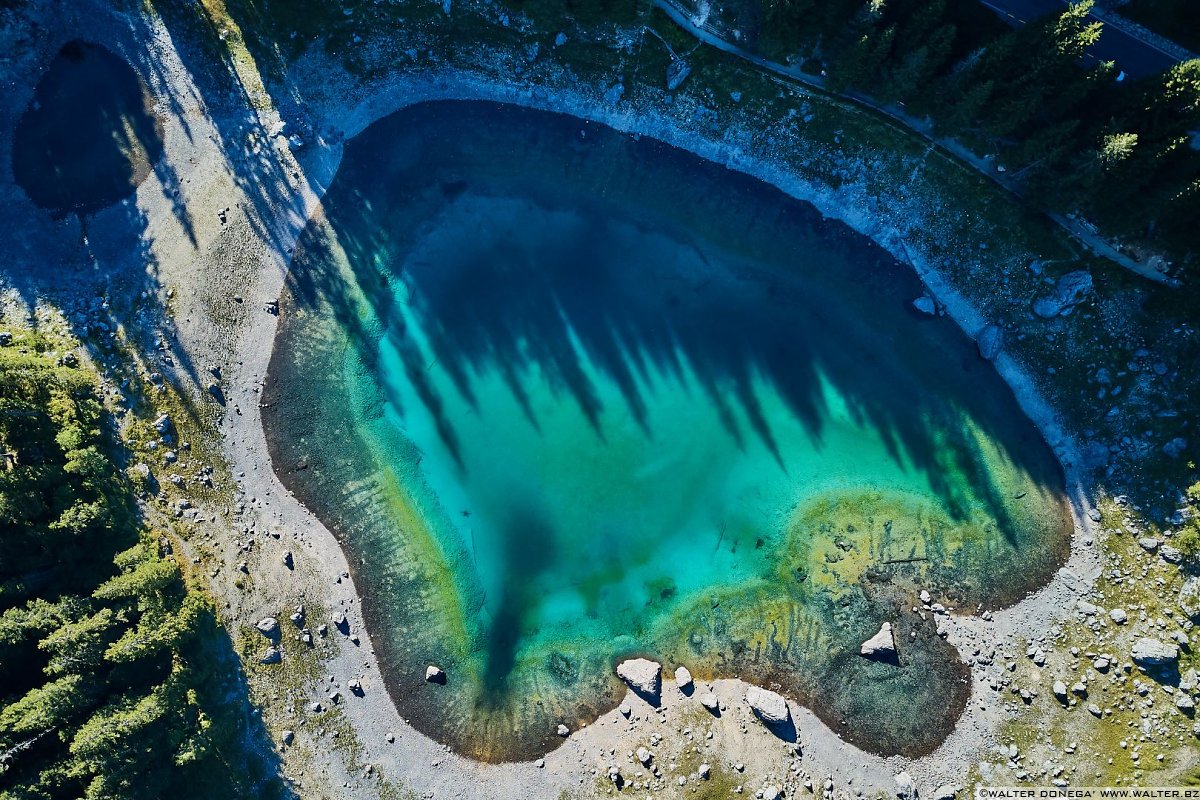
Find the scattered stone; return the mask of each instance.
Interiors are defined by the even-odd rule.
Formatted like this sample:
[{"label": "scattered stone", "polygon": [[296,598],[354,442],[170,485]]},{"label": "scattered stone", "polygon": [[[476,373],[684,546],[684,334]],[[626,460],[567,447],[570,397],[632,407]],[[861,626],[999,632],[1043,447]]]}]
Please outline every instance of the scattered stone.
[{"label": "scattered stone", "polygon": [[892,623],[884,622],[878,632],[863,643],[860,648],[860,655],[873,660],[893,662],[897,659],[897,650]]},{"label": "scattered stone", "polygon": [[719,710],[719,701],[716,695],[710,691],[699,694],[699,701],[702,706],[711,713],[717,713]]},{"label": "scattered stone", "polygon": [[294,560],[292,552],[290,551],[285,551],[282,557],[282,562],[286,568],[290,570],[294,569]]},{"label": "scattered stone", "polygon": [[440,667],[433,665],[428,665],[425,674],[425,680],[430,683],[442,684],[446,683],[446,674]]},{"label": "scattered stone", "polygon": [[619,707],[619,713],[623,715],[624,717],[629,718],[632,713],[632,709],[629,704],[623,702]]},{"label": "scattered stone", "polygon": [[153,426],[160,435],[168,434],[173,428],[173,423],[169,415],[164,413],[162,414],[154,421]]},{"label": "scattered stone", "polygon": [[649,766],[653,756],[647,748],[643,747],[639,747],[636,752],[637,760],[644,766]]},{"label": "scattered stone", "polygon": [[1144,549],[1149,552],[1154,552],[1158,547],[1160,543],[1158,539],[1153,537],[1142,537],[1138,539],[1138,544]]},{"label": "scattered stone", "polygon": [[1153,666],[1162,666],[1175,663],[1179,657],[1178,645],[1165,643],[1159,640],[1148,638],[1141,638],[1132,647],[1131,654],[1133,661],[1142,667]]},{"label": "scattered stone", "polygon": [[1060,680],[1059,681],[1055,681],[1052,687],[1052,691],[1056,698],[1063,702],[1066,702],[1068,698],[1068,690],[1066,684]]},{"label": "scattered stone", "polygon": [[349,690],[356,696],[363,696],[364,692],[360,681],[356,680],[350,680],[347,685]]},{"label": "scattered stone", "polygon": [[570,733],[570,729],[564,724],[559,723],[556,729],[557,735],[561,737],[567,737]]},{"label": "scattered stone", "polygon": [[785,723],[790,718],[790,712],[785,699],[777,693],[755,686],[750,686],[746,694],[746,701],[761,720],[767,724],[774,725]]},{"label": "scattered stone", "polygon": [[294,731],[290,730],[284,730],[281,735],[281,739],[284,745],[290,745],[294,740]]},{"label": "scattered stone", "polygon": [[554,46],[559,47],[563,46],[568,40],[567,35],[563,32],[559,31],[556,35],[554,41]]},{"label": "scattered stone", "polygon": [[977,347],[981,357],[989,361],[994,359],[1002,349],[1004,341],[1003,330],[998,326],[993,324],[984,327],[977,336]]},{"label": "scattered stone", "polygon": [[1113,622],[1119,625],[1124,624],[1127,620],[1127,614],[1125,610],[1121,608],[1114,608],[1108,613]]},{"label": "scattered stone", "polygon": [[961,789],[959,785],[947,784],[939,787],[935,790],[932,800],[954,800]]},{"label": "scattered stone", "polygon": [[1093,715],[1097,717],[1101,717],[1103,713],[1099,706],[1093,703],[1088,705],[1088,711]]},{"label": "scattered stone", "polygon": [[276,636],[279,631],[278,621],[273,617],[265,617],[256,624],[256,628],[265,636],[269,638]]},{"label": "scattered stone", "polygon": [[278,648],[272,647],[267,649],[259,659],[259,663],[264,665],[277,664],[282,661],[282,653]]},{"label": "scattered stone", "polygon": [[616,668],[617,675],[629,685],[635,691],[644,696],[652,698],[659,696],[661,684],[661,663],[643,658],[637,658],[621,662]]},{"label": "scattered stone", "polygon": [[1195,707],[1194,700],[1187,694],[1180,692],[1176,698],[1175,703],[1176,707],[1186,713],[1193,711]]},{"label": "scattered stone", "polygon": [[708,780],[711,773],[711,766],[707,763],[702,763],[698,769],[698,776],[703,780]]},{"label": "scattered stone", "polygon": [[1163,543],[1159,549],[1159,556],[1168,563],[1177,564],[1181,563],[1183,559],[1183,554],[1181,550],[1171,545]]},{"label": "scattered stone", "polygon": [[1163,446],[1162,451],[1171,458],[1179,458],[1187,448],[1187,439],[1180,437],[1175,437],[1169,441]]},{"label": "scattered stone", "polygon": [[783,797],[782,792],[777,786],[771,785],[766,787],[762,791],[762,800],[779,800]]},{"label": "scattered stone", "polygon": [[679,666],[675,671],[674,675],[677,686],[682,691],[687,692],[693,687],[693,678],[689,670],[684,666]]},{"label": "scattered stone", "polygon": [[535,766],[540,769],[544,768],[545,764],[545,758],[538,758],[535,762]]},{"label": "scattered stone", "polygon": [[622,83],[617,82],[604,93],[604,102],[609,105],[615,105],[623,96],[625,89]]}]

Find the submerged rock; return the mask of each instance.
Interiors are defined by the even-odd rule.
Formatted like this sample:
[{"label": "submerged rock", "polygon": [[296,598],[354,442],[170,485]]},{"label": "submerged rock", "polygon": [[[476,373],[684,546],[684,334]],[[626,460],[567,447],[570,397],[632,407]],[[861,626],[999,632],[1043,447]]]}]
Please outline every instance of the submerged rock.
[{"label": "submerged rock", "polygon": [[785,723],[790,718],[790,712],[786,701],[780,694],[755,686],[750,686],[746,694],[746,702],[762,721],[772,725]]},{"label": "submerged rock", "polygon": [[1165,643],[1159,640],[1146,637],[1138,640],[1132,647],[1131,656],[1134,662],[1141,666],[1162,666],[1175,663],[1179,657],[1178,645]]},{"label": "submerged rock", "polygon": [[629,685],[635,691],[645,696],[655,697],[659,694],[661,683],[661,663],[642,658],[637,658],[621,662],[616,668],[617,675]]},{"label": "submerged rock", "polygon": [[446,681],[446,673],[439,667],[434,665],[430,665],[426,667],[425,678],[426,682],[444,684]]},{"label": "submerged rock", "polygon": [[894,661],[897,656],[897,651],[892,624],[888,622],[884,622],[878,632],[863,643],[860,649],[860,655],[869,659],[884,661]]},{"label": "submerged rock", "polygon": [[934,315],[937,310],[935,301],[927,295],[923,295],[912,301],[912,306],[919,312],[928,315]]},{"label": "submerged rock", "polygon": [[1053,293],[1037,299],[1033,305],[1034,312],[1039,316],[1047,319],[1067,314],[1086,297],[1093,287],[1092,276],[1086,271],[1080,270],[1065,274],[1056,281]]}]

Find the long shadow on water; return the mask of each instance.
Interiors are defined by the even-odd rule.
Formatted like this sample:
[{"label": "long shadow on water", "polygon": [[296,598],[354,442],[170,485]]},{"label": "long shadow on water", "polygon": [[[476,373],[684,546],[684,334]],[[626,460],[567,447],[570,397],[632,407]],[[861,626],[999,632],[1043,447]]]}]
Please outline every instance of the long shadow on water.
[{"label": "long shadow on water", "polygon": [[[983,502],[1013,549],[1025,544],[1006,497],[989,472],[977,443],[962,430],[969,419],[1039,486],[1061,491],[1063,478],[1057,464],[998,376],[948,320],[916,319],[906,304],[922,290],[910,270],[867,240],[766,185],[647,139],[639,142],[594,125],[582,144],[574,118],[477,102],[419,105],[386,118],[349,143],[341,171],[325,199],[331,229],[309,228],[289,279],[291,294],[301,307],[328,301],[370,370],[377,360],[376,333],[355,303],[364,297],[387,330],[448,448],[457,455],[456,439],[418,348],[396,319],[394,282],[399,281],[439,367],[446,370],[464,400],[476,405],[471,376],[489,368],[500,372],[535,425],[523,381],[534,366],[569,393],[601,437],[601,402],[578,354],[614,383],[649,438],[644,377],[653,373],[678,379],[690,370],[736,441],[756,435],[784,471],[788,465],[757,398],[756,382],[771,385],[819,448],[826,414],[823,380],[833,385],[858,423],[879,430],[894,458],[904,457],[923,472],[954,518],[962,520],[975,503]],[[421,235],[411,217],[430,218],[468,192],[488,193],[494,184],[548,208],[572,207],[583,221],[569,235],[547,238],[531,249],[510,238],[464,236],[432,263],[399,263]],[[777,263],[797,263],[793,274],[741,264],[717,291],[705,287],[711,276],[679,283],[647,279],[643,261],[618,270],[613,263],[639,254],[620,250],[619,232],[604,221],[613,214],[686,240],[702,234]],[[344,251],[364,296],[354,295],[328,263],[334,246]],[[733,409],[740,410],[751,430],[742,430]]]}]

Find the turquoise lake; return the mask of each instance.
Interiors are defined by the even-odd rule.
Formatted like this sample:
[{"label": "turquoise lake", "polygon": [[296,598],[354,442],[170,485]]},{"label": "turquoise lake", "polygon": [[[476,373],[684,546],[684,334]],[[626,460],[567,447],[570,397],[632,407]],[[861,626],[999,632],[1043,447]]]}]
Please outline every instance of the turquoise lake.
[{"label": "turquoise lake", "polygon": [[[774,686],[811,707],[845,738],[876,753],[929,753],[952,727],[969,694],[965,667],[928,621],[907,611],[921,587],[966,612],[1007,604],[1045,582],[1066,556],[1071,525],[1060,468],[1001,380],[949,320],[916,314],[909,304],[922,290],[912,271],[863,237],[761,183],[648,139],[641,140],[575,118],[487,103],[441,102],[418,105],[382,119],[348,143],[341,168],[294,258],[265,399],[264,417],[276,470],[346,548],[392,698],[417,728],[473,757],[493,761],[532,757],[555,746],[560,721],[574,728],[616,704],[624,690],[612,668],[624,656],[642,653],[705,678],[737,675]],[[858,658],[858,645],[886,619],[898,625],[899,665]],[[446,686],[424,683],[428,663],[447,670]]]}]

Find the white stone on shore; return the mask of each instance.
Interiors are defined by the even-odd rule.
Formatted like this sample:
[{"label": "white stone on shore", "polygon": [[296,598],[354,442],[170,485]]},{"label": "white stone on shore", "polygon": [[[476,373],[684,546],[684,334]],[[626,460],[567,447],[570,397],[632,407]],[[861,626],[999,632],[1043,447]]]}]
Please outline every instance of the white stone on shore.
[{"label": "white stone on shore", "polygon": [[746,701],[761,720],[769,724],[781,724],[789,720],[790,712],[786,701],[780,694],[755,686],[749,686],[746,695]]},{"label": "white stone on shore", "polygon": [[661,683],[661,663],[642,658],[637,658],[621,662],[616,668],[616,674],[632,688],[641,694],[653,697],[659,694]]},{"label": "white stone on shore", "polygon": [[878,632],[863,643],[860,649],[860,654],[865,657],[880,659],[888,659],[896,657],[897,651],[892,624],[888,622],[884,622]]},{"label": "white stone on shore", "polygon": [[557,735],[561,737],[567,737],[570,733],[570,729],[564,724],[559,723],[556,729]]},{"label": "white stone on shore", "polygon": [[778,787],[772,785],[765,787],[762,791],[762,800],[780,800],[782,793]]},{"label": "white stone on shore", "polygon": [[676,684],[681,691],[685,691],[692,687],[693,683],[693,678],[690,672],[686,667],[682,665],[676,668],[674,675]]},{"label": "white stone on shore", "polygon": [[1068,690],[1066,684],[1061,680],[1059,681],[1055,681],[1052,687],[1053,694],[1061,701],[1066,701],[1068,694]]},{"label": "white stone on shore", "polygon": [[902,800],[916,800],[917,792],[913,779],[906,771],[902,771],[894,776],[896,787],[895,791],[896,797]]},{"label": "white stone on shore", "polygon": [[719,710],[719,701],[716,695],[711,690],[700,694],[698,699],[702,706],[709,711],[715,713]]},{"label": "white stone on shore", "polygon": [[1178,660],[1179,654],[1178,645],[1170,644],[1151,638],[1141,638],[1132,646],[1131,655],[1134,662],[1141,666],[1161,666],[1174,663]]},{"label": "white stone on shore", "polygon": [[952,784],[946,784],[937,788],[934,793],[932,800],[954,800],[961,788],[960,786]]},{"label": "white stone on shore", "polygon": [[636,752],[637,760],[644,766],[648,766],[652,759],[652,755],[648,749],[644,747],[639,747]]},{"label": "white stone on shore", "polygon": [[627,703],[622,702],[618,709],[623,716],[627,718],[631,716],[632,710],[631,706]]}]

